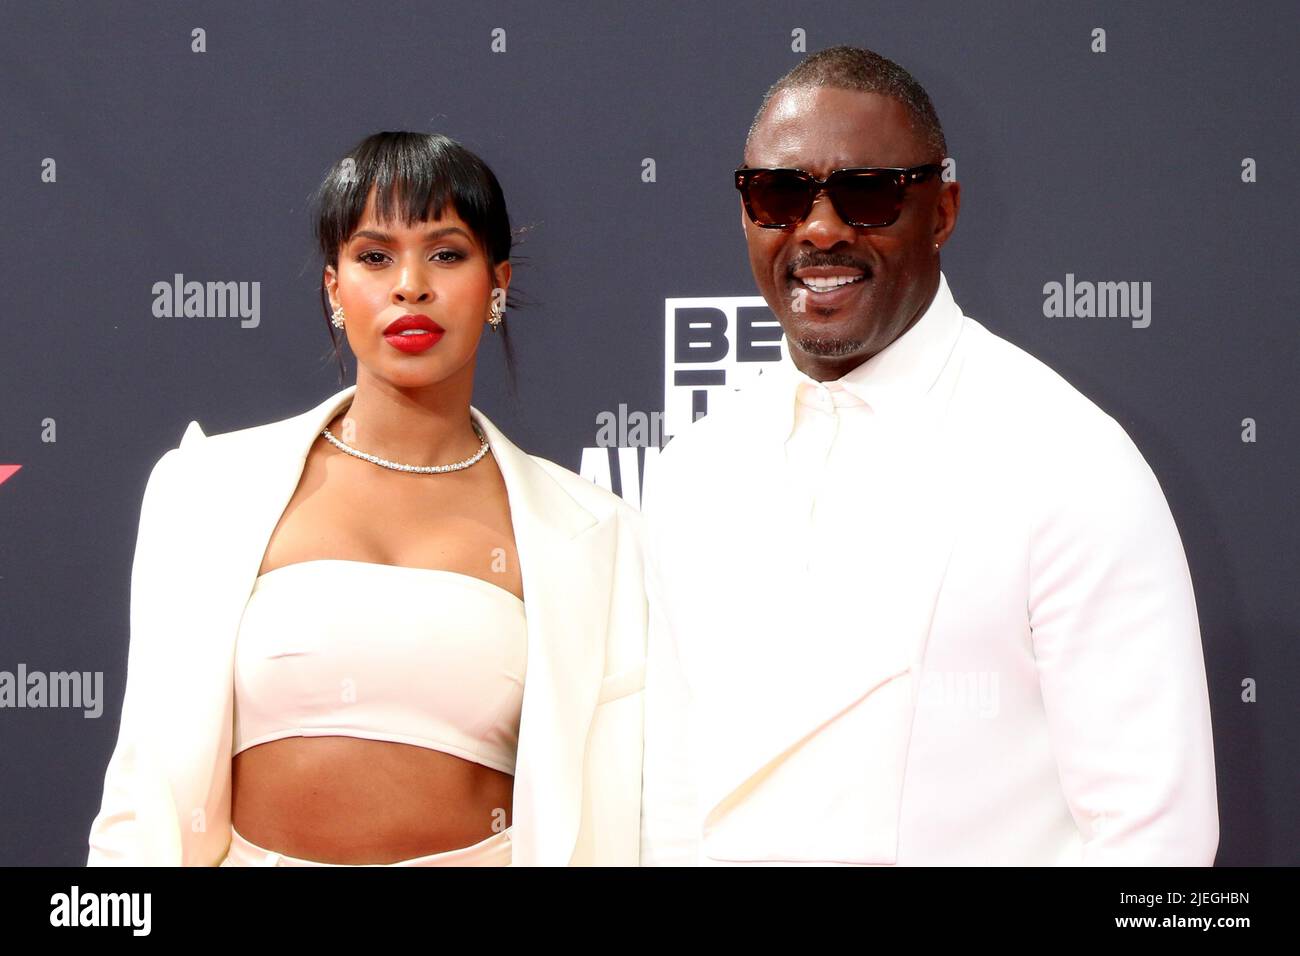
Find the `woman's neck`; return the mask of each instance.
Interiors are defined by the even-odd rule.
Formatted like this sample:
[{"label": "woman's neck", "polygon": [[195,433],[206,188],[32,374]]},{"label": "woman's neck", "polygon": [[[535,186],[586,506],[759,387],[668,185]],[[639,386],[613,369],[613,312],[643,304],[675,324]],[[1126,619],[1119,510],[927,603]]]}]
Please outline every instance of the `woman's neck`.
[{"label": "woman's neck", "polygon": [[468,458],[480,448],[480,441],[472,428],[469,410],[473,376],[464,376],[468,383],[451,380],[417,388],[403,388],[372,377],[359,369],[357,386],[351,404],[333,419],[328,427],[334,436],[361,451],[401,463],[420,466],[443,464]]}]

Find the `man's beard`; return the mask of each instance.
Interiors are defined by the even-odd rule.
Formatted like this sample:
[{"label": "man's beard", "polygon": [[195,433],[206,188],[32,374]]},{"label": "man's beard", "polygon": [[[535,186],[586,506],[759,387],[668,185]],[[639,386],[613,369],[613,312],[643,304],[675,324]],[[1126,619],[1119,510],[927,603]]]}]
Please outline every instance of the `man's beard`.
[{"label": "man's beard", "polygon": [[840,357],[859,353],[866,344],[860,340],[820,336],[802,336],[793,340],[796,347],[806,354],[822,357]]}]

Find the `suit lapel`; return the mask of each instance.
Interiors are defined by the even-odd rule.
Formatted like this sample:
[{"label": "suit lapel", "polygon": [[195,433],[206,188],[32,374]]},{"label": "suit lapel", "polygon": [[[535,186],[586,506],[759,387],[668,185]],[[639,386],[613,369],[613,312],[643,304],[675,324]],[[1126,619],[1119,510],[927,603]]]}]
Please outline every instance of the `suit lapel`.
[{"label": "suit lapel", "polygon": [[605,605],[592,596],[608,594],[613,567],[595,560],[594,555],[613,552],[613,543],[603,549],[604,538],[614,532],[612,521],[600,522],[577,502],[533,459],[514,445],[476,408],[471,411],[488,440],[506,484],[523,583],[527,623],[528,646],[512,816],[512,852],[515,865],[568,865],[577,840],[582,804],[582,779],[587,736],[604,670]]},{"label": "suit lapel", "polygon": [[[819,600],[801,600],[799,611],[813,616],[787,619],[779,629],[791,644],[779,653],[755,653],[736,674],[737,695],[719,701],[707,724],[734,730],[734,734],[710,744],[711,778],[701,790],[709,855],[718,859],[745,859],[755,846],[772,846],[763,835],[773,816],[759,804],[790,800],[793,787],[826,770],[800,763],[819,732],[855,708],[866,707],[858,716],[871,724],[872,738],[862,740],[863,787],[865,827],[862,845],[866,855],[887,863],[895,850],[897,810],[919,681],[907,677],[919,675],[935,608],[959,527],[959,423],[950,403],[952,378],[897,424],[891,457],[903,464],[871,495],[885,504],[871,522],[890,550],[863,541],[850,566],[856,582]],[[846,632],[840,616],[845,599],[863,607],[863,629]],[[780,520],[798,522],[804,517],[777,507]],[[831,606],[831,618],[819,623],[815,608]],[[806,810],[813,812],[815,794],[809,792]]]}]

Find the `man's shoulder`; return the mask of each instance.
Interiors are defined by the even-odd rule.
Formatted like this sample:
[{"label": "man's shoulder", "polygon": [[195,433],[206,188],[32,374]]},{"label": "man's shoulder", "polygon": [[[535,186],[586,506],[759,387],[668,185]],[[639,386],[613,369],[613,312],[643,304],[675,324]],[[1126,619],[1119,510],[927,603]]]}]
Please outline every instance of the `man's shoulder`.
[{"label": "man's shoulder", "polygon": [[706,415],[689,423],[673,434],[660,453],[657,468],[663,470],[714,468],[745,458],[745,449],[751,447],[757,438],[770,429],[775,405],[771,383],[763,382],[729,396],[725,402],[716,402]]},{"label": "man's shoulder", "polygon": [[705,501],[732,486],[734,476],[752,468],[759,446],[771,435],[772,396],[761,394],[770,383],[754,385],[731,396],[723,403],[715,402],[706,415],[679,428],[658,452],[652,465],[647,464],[641,510],[651,522],[669,512],[683,513],[691,502],[702,507]]},{"label": "man's shoulder", "polygon": [[991,416],[991,421],[1023,433],[1027,429],[1061,434],[1064,430],[1106,433],[1119,426],[1114,417],[1047,363],[1021,347],[989,330],[980,323],[967,317],[967,330],[970,336],[968,358],[963,373],[962,401]]},{"label": "man's shoulder", "polygon": [[1149,473],[1149,465],[1122,423],[1040,358],[968,318],[971,339],[960,398],[963,409],[999,448],[1018,452],[1012,456],[1041,480],[1057,482],[1071,475],[1069,485],[1081,480],[1099,481],[1106,474],[1121,482]]},{"label": "man's shoulder", "polygon": [[748,394],[740,393],[724,408],[715,410],[691,422],[674,434],[661,451],[661,461],[671,462],[683,461],[714,457],[725,453],[721,450],[725,447],[742,441],[742,429],[747,431],[758,419],[757,408],[751,407]]}]

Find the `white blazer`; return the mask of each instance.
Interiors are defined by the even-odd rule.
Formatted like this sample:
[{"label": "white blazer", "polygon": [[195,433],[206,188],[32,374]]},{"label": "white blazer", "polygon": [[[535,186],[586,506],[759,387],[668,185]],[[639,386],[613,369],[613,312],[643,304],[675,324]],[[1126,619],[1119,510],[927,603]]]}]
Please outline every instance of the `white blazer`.
[{"label": "white blazer", "polygon": [[[273,531],[295,490],[313,440],[355,393],[353,385],[302,414],[272,423],[207,437],[192,421],[179,444],[156,463],[146,487],[132,572],[128,669],[119,736],[105,775],[102,807],[91,826],[88,865],[219,865],[229,847],[233,721],[233,660],[238,624]],[[513,865],[637,865],[642,713],[646,617],[637,513],[614,495],[560,466],[520,451],[479,410],[471,408],[505,480],[526,598],[527,663],[513,798]]]},{"label": "white blazer", "polygon": [[1214,750],[1204,662],[1192,584],[1178,531],[1155,475],[1120,424],[1040,362],[962,314],[942,280],[930,310],[910,331],[851,375],[873,408],[874,442],[849,473],[826,477],[828,487],[861,489],[857,501],[841,492],[810,534],[808,503],[781,493],[797,392],[778,366],[726,408],[685,427],[661,454],[644,496],[650,622],[645,718],[642,864],[839,863],[874,865],[1212,864],[1218,832]]}]

